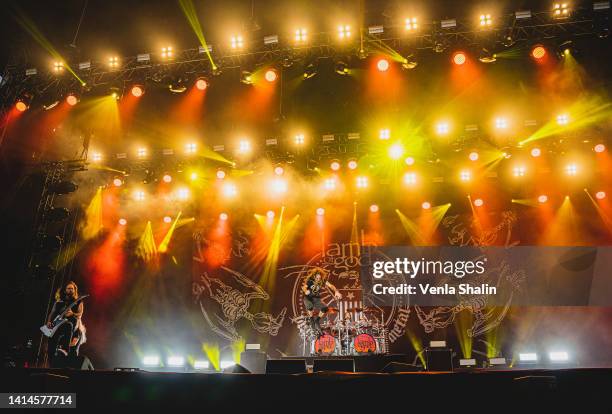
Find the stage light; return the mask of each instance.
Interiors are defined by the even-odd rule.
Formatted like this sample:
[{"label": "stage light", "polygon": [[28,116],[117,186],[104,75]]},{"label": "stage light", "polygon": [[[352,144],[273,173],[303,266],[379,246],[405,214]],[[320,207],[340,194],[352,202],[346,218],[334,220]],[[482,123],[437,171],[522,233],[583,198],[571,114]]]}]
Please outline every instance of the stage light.
[{"label": "stage light", "polygon": [[241,154],[246,154],[250,152],[251,150],[251,145],[250,141],[249,141],[245,139],[239,141],[238,152]]},{"label": "stage light", "polygon": [[115,178],[113,181],[113,185],[116,187],[119,187],[123,185],[123,180],[119,178]]},{"label": "stage light", "polygon": [[190,192],[188,188],[184,187],[178,189],[176,194],[178,199],[181,200],[186,200],[189,198],[190,194]]},{"label": "stage light", "polygon": [[332,178],[327,178],[329,179],[325,179],[324,184],[324,188],[327,190],[334,190],[336,187],[336,180]]},{"label": "stage light", "polygon": [[406,165],[410,166],[414,165],[415,161],[415,159],[414,158],[409,156],[410,157],[406,157],[405,160]]},{"label": "stage light", "polygon": [[566,3],[555,3],[553,6],[553,17],[557,19],[561,19],[569,17],[570,10],[568,4]]},{"label": "stage light", "polygon": [[172,217],[168,216],[165,216],[163,219],[164,223],[167,223],[168,224],[172,222]]},{"label": "stage light", "polygon": [[167,365],[170,367],[183,367],[185,364],[185,358],[181,356],[169,356],[167,360]]},{"label": "stage light", "polygon": [[389,149],[389,155],[391,159],[396,160],[402,157],[404,150],[403,146],[400,144],[393,144]]},{"label": "stage light", "polygon": [[216,177],[219,179],[224,179],[226,176],[226,172],[223,170],[220,169],[216,171]]},{"label": "stage light", "polygon": [[15,105],[16,110],[20,112],[23,112],[28,109],[28,105],[22,100],[18,100]]},{"label": "stage light", "polygon": [[347,164],[347,166],[349,170],[353,170],[357,169],[358,165],[357,161],[355,160],[349,160]]},{"label": "stage light", "polygon": [[191,181],[194,181],[198,179],[198,175],[196,171],[192,172],[191,171],[190,176],[189,175]]},{"label": "stage light", "polygon": [[539,195],[537,199],[538,201],[538,202],[542,204],[547,202],[548,200],[548,199],[547,195],[540,195],[540,197]]},{"label": "stage light", "polygon": [[100,162],[102,159],[102,154],[98,152],[94,152],[92,155],[92,161],[95,162]]},{"label": "stage light", "polygon": [[445,135],[449,133],[450,129],[450,127],[448,123],[446,122],[439,122],[436,126],[436,131],[438,135]]},{"label": "stage light", "polygon": [[578,167],[576,164],[572,163],[567,165],[566,164],[565,170],[566,174],[570,176],[576,176],[578,172]]},{"label": "stage light", "polygon": [[55,73],[59,73],[63,71],[64,70],[64,66],[63,62],[59,61],[57,61],[53,63],[53,69]]},{"label": "stage light", "polygon": [[128,225],[127,224],[127,220],[123,218],[121,218],[118,220],[118,224],[122,226]]},{"label": "stage light", "polygon": [[168,59],[172,58],[173,55],[173,51],[171,46],[166,46],[161,49],[161,55],[162,59]]},{"label": "stage light", "polygon": [[222,191],[224,196],[229,198],[234,197],[237,195],[237,190],[236,186],[232,183],[225,183],[222,188]]},{"label": "stage light", "polygon": [[549,352],[549,358],[551,362],[558,363],[568,362],[569,360],[569,354],[565,351],[551,351],[553,352]]},{"label": "stage light", "polygon": [[119,61],[118,57],[114,56],[108,58],[108,64],[110,68],[114,68],[118,67]]},{"label": "stage light", "polygon": [[601,143],[594,146],[594,151],[597,153],[602,153],[604,152],[606,148],[605,145]]},{"label": "stage light", "polygon": [[295,30],[295,41],[298,43],[305,43],[307,40],[307,29],[303,28],[299,28]]},{"label": "stage light", "polygon": [[71,106],[73,106],[77,104],[78,102],[78,97],[73,94],[68,94],[66,98],[66,102]]},{"label": "stage light", "polygon": [[198,78],[195,83],[196,88],[199,90],[203,91],[207,89],[208,85],[208,81],[204,78]]},{"label": "stage light", "polygon": [[266,213],[267,218],[269,219],[273,219],[275,216],[275,215],[274,211],[270,210]]},{"label": "stage light", "polygon": [[418,62],[413,54],[411,54],[402,59],[402,69],[409,70],[416,68],[418,66]]},{"label": "stage light", "polygon": [[249,85],[253,84],[253,76],[251,72],[243,70],[241,73],[240,82],[244,84]]},{"label": "stage light", "polygon": [[483,206],[484,202],[482,199],[478,198],[474,200],[474,206],[479,207]]},{"label": "stage light", "polygon": [[603,191],[598,191],[595,195],[597,199],[601,200],[605,198],[606,197],[606,193]]},{"label": "stage light", "polygon": [[385,128],[386,129],[383,129],[379,130],[379,139],[383,140],[387,140],[390,139],[390,130]]},{"label": "stage light", "polygon": [[519,353],[519,361],[522,362],[529,362],[534,363],[538,361],[538,357],[536,353],[530,352],[526,353]]},{"label": "stage light", "polygon": [[507,129],[508,125],[508,123],[507,119],[502,117],[499,117],[495,119],[495,128],[498,129]]},{"label": "stage light", "polygon": [[335,63],[335,67],[334,69],[337,74],[342,75],[347,75],[349,74],[349,70],[347,65],[346,63],[342,61],[339,61]]},{"label": "stage light", "polygon": [[336,161],[332,161],[330,164],[330,166],[331,170],[336,171],[338,171],[340,168],[341,167],[340,162]]},{"label": "stage light", "polygon": [[379,206],[375,204],[372,204],[369,208],[370,212],[373,213],[377,213],[379,210]]},{"label": "stage light", "polygon": [[244,45],[244,40],[242,36],[243,35],[233,35],[230,40],[230,44],[232,49],[236,49],[238,50],[243,49]]},{"label": "stage light", "polygon": [[317,208],[316,210],[316,214],[319,216],[323,216],[325,213],[325,209],[323,208]]},{"label": "stage light", "polygon": [[282,194],[287,192],[288,185],[286,180],[282,179],[275,179],[271,182],[270,186],[273,193],[278,194]]},{"label": "stage light", "polygon": [[364,176],[358,176],[356,180],[356,184],[357,188],[367,188],[368,186],[368,178]]},{"label": "stage light", "polygon": [[560,125],[567,125],[569,122],[569,116],[566,114],[559,114],[557,117],[557,124]]},{"label": "stage light", "polygon": [[276,80],[277,78],[277,74],[275,70],[270,69],[265,72],[265,77],[266,81],[271,82],[277,81]]},{"label": "stage light", "polygon": [[460,359],[459,362],[460,367],[472,367],[476,366],[476,359]]},{"label": "stage light", "polygon": [[520,165],[521,166],[517,166],[513,167],[513,176],[516,177],[521,177],[525,176],[526,170],[526,169],[524,166]]},{"label": "stage light", "polygon": [[185,152],[188,154],[192,154],[196,153],[197,149],[197,144],[192,142],[191,143],[187,143],[185,146]]},{"label": "stage light", "polygon": [[226,213],[220,213],[219,218],[222,221],[227,221],[228,219],[228,214]]},{"label": "stage light", "polygon": [[403,179],[404,184],[409,185],[415,185],[417,182],[417,177],[416,173],[412,172],[409,172],[404,174]]},{"label": "stage light", "polygon": [[497,56],[496,54],[491,52],[487,49],[486,48],[482,48],[479,54],[478,58],[480,62],[485,63],[492,63],[496,61]]},{"label": "stage light", "polygon": [[342,40],[350,37],[351,35],[351,29],[349,25],[342,25],[338,26],[338,37]]},{"label": "stage light", "polygon": [[389,61],[386,59],[379,59],[377,63],[377,69],[382,72],[384,72],[388,70],[390,66]]},{"label": "stage light", "polygon": [[421,208],[427,210],[431,208],[431,203],[426,201],[424,202],[423,202],[421,206],[423,207]]},{"label": "stage light", "polygon": [[460,180],[466,182],[471,180],[472,176],[472,174],[470,170],[461,170],[460,173]]},{"label": "stage light", "polygon": [[210,366],[209,361],[205,360],[195,360],[193,363],[193,368],[196,370],[204,370],[209,369]]},{"label": "stage light", "polygon": [[490,14],[481,14],[479,19],[481,28],[482,27],[491,26],[492,24],[492,18]]},{"label": "stage light", "polygon": [[144,191],[140,190],[138,190],[134,192],[134,199],[137,201],[144,201],[146,196]]},{"label": "stage light", "polygon": [[147,367],[156,367],[160,365],[160,360],[159,356],[153,355],[148,355],[143,357],[143,365]]},{"label": "stage light", "polygon": [[479,158],[479,154],[477,152],[473,151],[474,152],[470,152],[469,157],[470,160],[473,161],[477,161]]},{"label": "stage light", "polygon": [[303,76],[304,79],[309,79],[313,77],[317,74],[317,71],[315,66],[312,62],[305,67],[305,68]]},{"label": "stage light", "polygon": [[144,93],[144,87],[141,85],[133,85],[131,89],[131,94],[135,97],[141,97]]},{"label": "stage light", "polygon": [[412,31],[417,30],[418,28],[418,26],[417,17],[413,17],[411,18],[406,18],[405,21],[405,30]]},{"label": "stage light", "polygon": [[143,159],[141,158],[145,158],[147,155],[147,149],[143,147],[141,147],[137,149],[137,157]]},{"label": "stage light", "polygon": [[162,178],[162,179],[165,183],[169,183],[173,180],[172,179],[171,175],[167,174],[165,174]]},{"label": "stage light", "polygon": [[294,138],[294,143],[297,145],[303,145],[305,142],[305,138],[304,134],[296,134]]},{"label": "stage light", "polygon": [[278,166],[274,168],[274,173],[279,176],[284,174],[284,168],[282,166]]},{"label": "stage light", "polygon": [[465,53],[463,52],[455,52],[452,59],[454,64],[457,65],[462,65],[466,62],[467,58]]},{"label": "stage light", "polygon": [[539,148],[535,147],[537,148],[532,148],[530,152],[531,156],[535,157],[539,157],[541,155],[541,151],[540,148]]},{"label": "stage light", "polygon": [[546,50],[544,46],[540,45],[536,45],[532,48],[531,55],[535,60],[540,60],[546,56]]}]

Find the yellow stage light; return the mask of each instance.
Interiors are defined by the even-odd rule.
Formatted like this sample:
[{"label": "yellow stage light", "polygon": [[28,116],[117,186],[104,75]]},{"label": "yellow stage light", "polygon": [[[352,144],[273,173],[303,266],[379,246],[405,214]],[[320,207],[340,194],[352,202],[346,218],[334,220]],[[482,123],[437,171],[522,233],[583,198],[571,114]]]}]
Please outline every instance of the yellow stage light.
[{"label": "yellow stage light", "polygon": [[479,155],[478,152],[474,151],[469,154],[469,159],[472,161],[477,161],[479,159]]},{"label": "yellow stage light", "polygon": [[161,55],[162,59],[168,59],[172,58],[173,54],[173,50],[171,46],[165,46],[167,47],[162,47],[161,51]]},{"label": "yellow stage light", "polygon": [[400,144],[393,144],[389,149],[389,155],[392,159],[396,160],[402,157],[404,150],[403,146]]},{"label": "yellow stage light", "polygon": [[417,17],[412,17],[410,18],[406,18],[405,21],[405,29],[409,31],[412,31],[417,30],[418,26]]},{"label": "yellow stage light", "polygon": [[338,171],[340,168],[341,167],[340,162],[336,161],[332,161],[330,164],[330,168],[334,171]]},{"label": "yellow stage light", "polygon": [[559,114],[557,117],[557,124],[560,125],[567,125],[569,122],[569,116],[566,114]]},{"label": "yellow stage light", "polygon": [[408,172],[404,174],[403,179],[404,184],[411,186],[411,185],[415,185],[417,182],[417,177],[416,173],[412,172]]},{"label": "yellow stage light", "polygon": [[283,194],[287,192],[288,185],[286,180],[282,179],[278,178],[280,179],[274,179],[270,184],[271,191],[275,194]]},{"label": "yellow stage light", "polygon": [[578,167],[575,163],[571,163],[567,165],[566,164],[565,170],[566,174],[570,176],[576,176],[578,172]]},{"label": "yellow stage light", "polygon": [[162,178],[162,179],[165,183],[169,183],[173,180],[172,179],[171,175],[167,174],[165,174]]},{"label": "yellow stage light", "polygon": [[243,49],[244,45],[244,40],[242,36],[243,35],[235,35],[231,37],[231,39],[230,44],[232,49],[236,49],[238,50]]},{"label": "yellow stage light", "polygon": [[185,146],[185,152],[188,154],[192,154],[196,153],[197,149],[197,144],[192,142],[191,143],[187,143]]},{"label": "yellow stage light", "polygon": [[303,43],[307,41],[307,29],[303,28],[299,28],[295,30],[295,41],[298,43]]},{"label": "yellow stage light", "polygon": [[358,165],[358,162],[355,160],[349,160],[347,167],[350,169],[348,170],[353,170],[357,169]]},{"label": "yellow stage light", "polygon": [[102,159],[102,154],[98,152],[94,152],[92,156],[92,160],[95,162],[100,162]]},{"label": "yellow stage light", "polygon": [[415,161],[415,159],[414,158],[409,156],[405,160],[406,165],[410,166],[414,165]]},{"label": "yellow stage light", "polygon": [[436,131],[438,135],[445,135],[449,133],[450,131],[450,126],[448,122],[439,122],[436,126]]},{"label": "yellow stage light", "polygon": [[332,190],[336,189],[336,180],[333,178],[326,178],[324,182],[324,188],[327,190]]},{"label": "yellow stage light", "polygon": [[508,121],[506,118],[502,117],[499,117],[495,119],[495,128],[498,129],[507,129],[508,127]]},{"label": "yellow stage light", "polygon": [[460,171],[460,180],[466,182],[471,180],[472,176],[472,174],[470,170],[465,169]]},{"label": "yellow stage light", "polygon": [[342,40],[350,37],[351,35],[351,29],[349,25],[342,25],[338,26],[338,37]]},{"label": "yellow stage light", "polygon": [[427,201],[426,201],[422,203],[422,208],[426,210],[431,208],[431,203]]},{"label": "yellow stage light", "polygon": [[137,157],[143,159],[141,158],[145,158],[147,155],[147,149],[143,147],[141,147],[137,149]]},{"label": "yellow stage light", "polygon": [[219,179],[224,179],[226,176],[226,172],[224,170],[218,169],[216,173],[216,177]]},{"label": "yellow stage light", "polygon": [[238,152],[241,154],[246,154],[250,152],[251,150],[251,144],[249,140],[243,139],[239,141]]},{"label": "yellow stage light", "polygon": [[356,180],[356,186],[359,188],[367,188],[368,186],[368,178],[364,176],[358,176]]},{"label": "yellow stage light", "polygon": [[108,58],[108,63],[109,67],[114,68],[115,68],[118,66],[119,62],[119,60],[117,56],[112,56]]},{"label": "yellow stage light", "polygon": [[379,132],[379,139],[383,140],[387,140],[390,139],[390,130],[385,128],[386,129],[381,129]]},{"label": "yellow stage light", "polygon": [[223,194],[226,197],[231,198],[236,196],[237,194],[237,190],[236,186],[232,183],[225,183],[222,188]]},{"label": "yellow stage light", "polygon": [[305,142],[305,138],[304,134],[296,134],[294,138],[294,143],[297,145],[303,145]]},{"label": "yellow stage light", "polygon": [[490,14],[481,14],[480,17],[479,22],[480,20],[480,26],[484,27],[487,26],[491,26],[492,24],[492,18]]},{"label": "yellow stage light", "polygon": [[518,166],[513,167],[513,176],[517,177],[521,177],[525,176],[526,171],[526,167],[522,165],[518,165]]},{"label": "yellow stage light", "polygon": [[145,192],[141,190],[136,190],[134,193],[134,199],[137,201],[144,201],[146,196],[145,197]]},{"label": "yellow stage light", "polygon": [[184,187],[178,189],[176,194],[178,199],[181,200],[185,200],[189,198],[190,194],[190,192],[188,188]]},{"label": "yellow stage light", "polygon": [[370,212],[375,213],[377,213],[379,210],[379,206],[375,204],[372,204],[369,208]]}]

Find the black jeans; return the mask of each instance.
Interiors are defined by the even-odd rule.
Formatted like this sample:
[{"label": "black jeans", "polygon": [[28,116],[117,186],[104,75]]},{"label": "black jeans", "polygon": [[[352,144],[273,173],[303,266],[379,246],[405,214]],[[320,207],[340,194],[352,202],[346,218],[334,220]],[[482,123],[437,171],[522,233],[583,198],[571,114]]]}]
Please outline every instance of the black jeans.
[{"label": "black jeans", "polygon": [[78,348],[78,344],[74,347],[70,347],[74,336],[80,333],[75,331],[76,322],[69,320],[62,325],[61,325],[52,337],[48,341],[48,356],[51,363],[56,356],[58,348],[61,348],[69,353],[76,353],[76,349]]}]

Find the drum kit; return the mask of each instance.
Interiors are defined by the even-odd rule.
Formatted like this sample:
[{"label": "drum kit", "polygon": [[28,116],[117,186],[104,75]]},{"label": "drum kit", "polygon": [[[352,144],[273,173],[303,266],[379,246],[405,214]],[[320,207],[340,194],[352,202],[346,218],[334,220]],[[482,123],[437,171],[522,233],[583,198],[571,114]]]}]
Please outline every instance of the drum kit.
[{"label": "drum kit", "polygon": [[375,312],[368,309],[355,308],[352,312],[344,312],[344,318],[340,317],[338,309],[330,307],[320,323],[321,331],[316,333],[308,323],[298,325],[303,343],[303,354],[333,356],[347,356],[377,354],[384,354],[388,352],[387,330],[384,324],[384,314],[381,310],[380,321],[374,314]]}]

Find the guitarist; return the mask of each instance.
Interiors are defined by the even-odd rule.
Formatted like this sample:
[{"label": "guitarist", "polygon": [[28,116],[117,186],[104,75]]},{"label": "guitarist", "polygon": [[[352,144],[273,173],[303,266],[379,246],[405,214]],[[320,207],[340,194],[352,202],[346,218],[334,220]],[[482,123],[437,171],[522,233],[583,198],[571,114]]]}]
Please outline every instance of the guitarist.
[{"label": "guitarist", "polygon": [[321,337],[322,333],[320,325],[320,320],[327,312],[329,308],[321,301],[321,295],[324,288],[330,289],[333,293],[335,299],[340,300],[342,296],[338,289],[334,285],[329,282],[327,277],[324,277],[322,272],[317,268],[307,276],[302,286],[303,301],[308,314],[310,324],[317,337]]},{"label": "guitarist", "polygon": [[[52,366],[53,364],[53,359],[61,352],[70,357],[76,357],[81,344],[85,342],[85,328],[82,322],[82,317],[84,309],[84,305],[81,301],[75,308],[68,310],[65,315],[67,322],[60,326],[53,336],[48,341],[48,353],[50,360]],[[71,281],[66,284],[63,290],[58,289],[55,296],[56,301],[47,319],[47,326],[51,327],[51,321],[79,298],[77,284]]]}]

